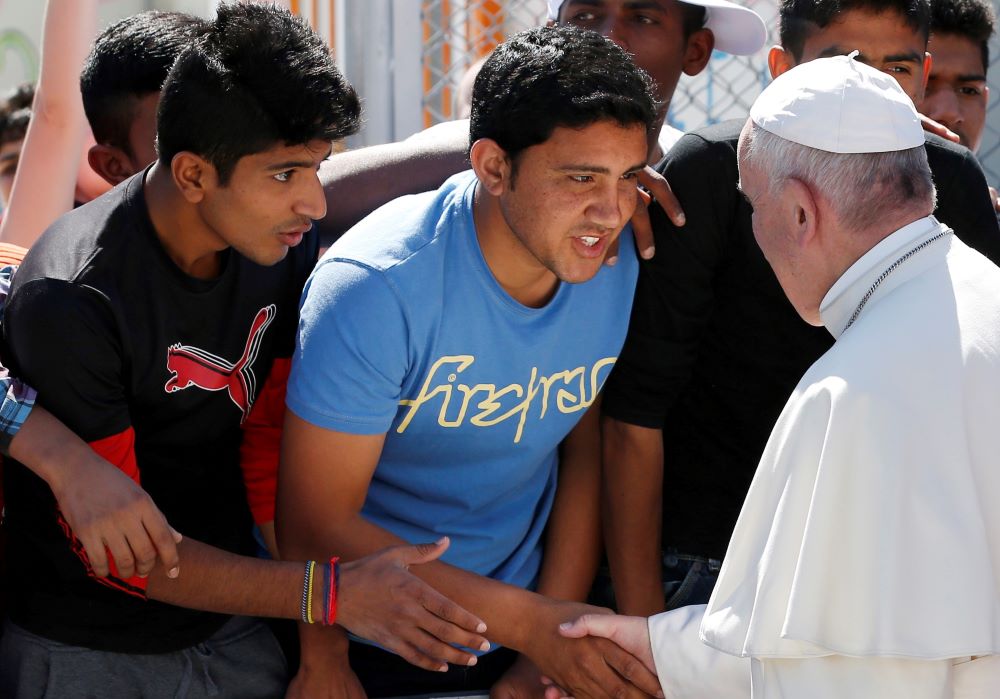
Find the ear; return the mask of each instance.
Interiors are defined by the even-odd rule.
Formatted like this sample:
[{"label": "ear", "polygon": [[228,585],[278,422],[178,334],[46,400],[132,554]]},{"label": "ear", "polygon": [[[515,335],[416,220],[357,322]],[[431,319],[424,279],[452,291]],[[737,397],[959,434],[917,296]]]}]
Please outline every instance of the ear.
[{"label": "ear", "polygon": [[217,172],[214,166],[202,157],[187,151],[182,151],[174,156],[171,162],[171,173],[175,184],[182,195],[189,203],[196,204],[202,201],[206,193],[218,186]]},{"label": "ear", "polygon": [[505,191],[511,188],[512,167],[510,159],[505,151],[493,139],[483,138],[473,143],[470,152],[470,161],[477,177],[488,193],[494,196],[499,196]]},{"label": "ear", "polygon": [[769,50],[767,62],[772,79],[776,78],[780,75],[794,67],[795,63],[794,59],[790,52],[781,46],[774,46]]},{"label": "ear", "polygon": [[791,231],[796,245],[801,251],[805,251],[816,244],[819,240],[819,224],[820,206],[811,188],[801,180],[794,178],[787,178],[781,194],[781,210],[788,224],[787,230]]},{"label": "ear", "polygon": [[711,57],[714,46],[714,35],[710,29],[701,29],[696,31],[688,38],[682,63],[683,73],[690,76],[695,76],[704,70]]},{"label": "ear", "polygon": [[918,103],[923,100],[931,71],[933,61],[931,53],[925,51],[925,55],[923,65],[923,70],[920,93]]},{"label": "ear", "polygon": [[103,144],[96,144],[88,150],[87,159],[92,170],[113,186],[118,184],[134,174],[137,170],[134,166],[131,158],[121,149],[117,147]]}]

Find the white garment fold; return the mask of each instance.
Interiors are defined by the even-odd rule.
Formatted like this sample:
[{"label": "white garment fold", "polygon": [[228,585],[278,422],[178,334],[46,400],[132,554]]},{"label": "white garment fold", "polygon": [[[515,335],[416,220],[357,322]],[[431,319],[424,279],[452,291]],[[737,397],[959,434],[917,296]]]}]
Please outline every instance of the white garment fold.
[{"label": "white garment fold", "polygon": [[[839,340],[805,375],[778,420],[748,494],[701,629],[705,642],[727,653],[758,658],[800,658],[830,655],[942,659],[1000,653],[1000,384],[1000,270],[949,234],[932,241],[896,265],[897,260],[946,229],[930,216],[891,234],[849,269],[827,295],[821,308],[822,320]],[[850,329],[847,321],[881,275],[882,279]]]}]

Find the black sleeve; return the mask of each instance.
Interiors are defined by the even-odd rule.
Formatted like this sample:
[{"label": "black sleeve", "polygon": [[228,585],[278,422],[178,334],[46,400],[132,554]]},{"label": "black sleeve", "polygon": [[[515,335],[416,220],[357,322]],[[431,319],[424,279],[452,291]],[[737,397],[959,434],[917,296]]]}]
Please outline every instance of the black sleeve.
[{"label": "black sleeve", "polygon": [[1000,265],[1000,227],[989,193],[986,179],[981,167],[971,151],[933,136],[928,136],[926,144],[928,159],[934,178],[939,200],[934,214],[941,222],[952,228],[960,239],[996,263]]},{"label": "black sleeve", "polygon": [[740,195],[735,188],[738,177],[734,143],[727,140],[713,141],[696,134],[687,134],[674,146],[659,168],[667,179],[685,211],[686,225],[676,228],[657,205],[650,208],[656,251],[655,258],[641,263],[628,334],[624,347],[605,387],[602,409],[605,414],[627,423],[654,428],[661,427],[670,406],[690,377],[705,326],[713,313],[716,275],[725,253]]},{"label": "black sleeve", "polygon": [[38,392],[38,402],[87,442],[118,434],[131,426],[122,376],[122,350],[110,308],[95,290],[59,280],[37,279],[26,283],[15,291],[8,300],[3,329],[12,369]]}]

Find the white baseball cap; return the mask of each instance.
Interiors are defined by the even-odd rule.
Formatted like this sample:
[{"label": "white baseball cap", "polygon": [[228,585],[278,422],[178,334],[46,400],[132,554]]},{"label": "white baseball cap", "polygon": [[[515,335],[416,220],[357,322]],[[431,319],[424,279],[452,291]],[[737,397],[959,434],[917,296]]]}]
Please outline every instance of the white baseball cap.
[{"label": "white baseball cap", "polygon": [[[706,8],[706,20],[704,26],[712,31],[715,38],[715,48],[734,55],[748,55],[756,52],[765,45],[767,38],[767,31],[764,21],[757,13],[750,9],[725,0],[678,0],[690,5],[700,6]],[[566,0],[548,0],[548,19],[557,20],[560,9]]]},{"label": "white baseball cap", "polygon": [[904,150],[924,145],[924,133],[919,116],[911,100],[892,76],[854,59],[859,52],[855,51],[849,55],[817,59],[800,64],[776,78],[761,94],[750,109],[750,119],[759,127],[783,139],[828,152],[839,153],[872,153]]}]

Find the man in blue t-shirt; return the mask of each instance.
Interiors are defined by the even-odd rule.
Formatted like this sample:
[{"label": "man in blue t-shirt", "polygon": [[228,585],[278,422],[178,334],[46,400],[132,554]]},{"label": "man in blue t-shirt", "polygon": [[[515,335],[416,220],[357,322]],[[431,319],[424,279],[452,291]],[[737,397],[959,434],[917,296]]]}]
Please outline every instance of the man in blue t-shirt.
[{"label": "man in blue t-shirt", "polygon": [[630,240],[622,240],[619,264],[602,268],[605,256],[636,207],[635,173],[644,167],[656,117],[649,80],[612,41],[571,27],[529,29],[500,46],[485,64],[474,88],[470,138],[472,171],[455,176],[435,192],[399,199],[372,214],[329,250],[309,280],[301,307],[298,343],[289,382],[278,512],[280,547],[285,557],[335,549],[352,558],[394,543],[451,537],[451,548],[441,561],[421,568],[425,580],[484,619],[492,643],[473,668],[442,668],[441,674],[409,667],[379,647],[354,642],[348,644],[302,630],[302,667],[289,696],[310,696],[337,672],[347,687],[362,685],[369,696],[488,690],[495,685],[538,692],[541,674],[577,697],[652,694],[659,687],[634,659],[595,639],[571,640],[559,637],[558,625],[579,615],[598,560],[600,456],[596,401],[624,340],[638,265]]}]

